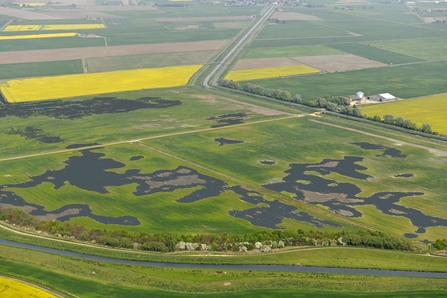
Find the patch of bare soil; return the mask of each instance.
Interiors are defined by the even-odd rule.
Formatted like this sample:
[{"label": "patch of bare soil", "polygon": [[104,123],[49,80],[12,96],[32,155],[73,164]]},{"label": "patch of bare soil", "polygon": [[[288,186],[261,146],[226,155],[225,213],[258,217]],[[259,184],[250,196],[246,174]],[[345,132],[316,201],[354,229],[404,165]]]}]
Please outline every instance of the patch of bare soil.
[{"label": "patch of bare soil", "polygon": [[319,168],[321,167],[330,168],[334,168],[338,166],[339,162],[335,161],[331,161],[323,164],[315,165],[309,165],[305,167],[308,168],[317,168],[315,167]]},{"label": "patch of bare soil", "polygon": [[319,69],[321,69],[330,72],[352,70],[368,68],[379,67],[385,66],[386,64],[369,59],[354,55],[350,54],[343,54],[339,55],[333,55],[311,56],[292,57],[292,59]]},{"label": "patch of bare soil", "polygon": [[17,18],[29,20],[44,20],[59,19],[63,19],[63,17],[59,17],[42,13],[39,13],[28,10],[22,9],[17,9],[6,7],[0,7],[0,14]]},{"label": "patch of bare soil", "polygon": [[17,206],[10,204],[4,203],[0,203],[0,208],[18,208],[28,213],[29,213],[37,209],[38,208],[36,208],[32,206],[27,205],[23,206]]},{"label": "patch of bare soil", "polygon": [[391,209],[388,211],[394,214],[406,214],[408,213],[398,210],[395,209]]},{"label": "patch of bare soil", "polygon": [[0,64],[15,63],[70,60],[91,58],[125,56],[129,55],[176,52],[190,52],[210,50],[218,50],[223,48],[228,42],[228,40],[214,40],[210,41],[187,42],[173,43],[169,43],[145,45],[133,45],[102,47],[74,48],[40,50],[1,52],[0,55]]},{"label": "patch of bare soil", "polygon": [[293,12],[275,12],[271,18],[271,19],[286,20],[296,20],[313,21],[322,20],[316,16],[304,14]]},{"label": "patch of bare soil", "polygon": [[351,212],[347,210],[337,210],[336,213],[338,213],[338,214],[343,216],[350,217],[354,216],[355,215]]},{"label": "patch of bare soil", "polygon": [[40,219],[45,220],[56,220],[62,217],[69,215],[76,215],[80,213],[81,209],[75,208],[71,208],[66,210],[65,210],[62,212],[55,214],[51,214],[49,213],[43,216],[36,216]]},{"label": "patch of bare soil", "polygon": [[248,59],[243,59],[239,60],[233,68],[232,70],[241,70],[254,69],[272,67],[288,66],[292,65],[296,65],[301,64],[296,61],[285,57],[280,57],[282,58],[270,58]]},{"label": "patch of bare soil", "polygon": [[184,175],[171,180],[159,181],[154,181],[151,177],[139,176],[135,176],[131,178],[142,180],[152,188],[161,188],[164,186],[186,186],[200,184],[204,184],[207,182],[206,181],[199,178],[198,175]]},{"label": "patch of bare soil", "polygon": [[305,202],[306,201],[316,203],[321,203],[336,199],[339,202],[350,203],[363,202],[363,200],[359,199],[347,199],[346,194],[338,193],[321,193],[303,190],[302,191],[304,195]]}]

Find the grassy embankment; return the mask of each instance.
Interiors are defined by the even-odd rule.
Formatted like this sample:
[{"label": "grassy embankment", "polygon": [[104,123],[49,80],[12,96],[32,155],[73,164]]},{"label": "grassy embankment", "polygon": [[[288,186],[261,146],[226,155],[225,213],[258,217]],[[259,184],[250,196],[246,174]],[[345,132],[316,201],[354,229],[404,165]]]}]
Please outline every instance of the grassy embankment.
[{"label": "grassy embankment", "polygon": [[[134,297],[144,297],[148,295],[154,295],[161,297],[195,296],[199,293],[201,297],[226,295],[224,297],[257,297],[261,290],[264,297],[271,297],[279,294],[298,295],[303,298],[313,294],[322,297],[335,297],[341,295],[359,297],[381,296],[388,297],[395,294],[399,296],[403,294],[407,297],[421,297],[422,291],[431,297],[441,296],[446,286],[446,281],[442,279],[435,279],[400,277],[388,277],[352,275],[301,273],[237,270],[182,269],[117,265],[92,261],[85,261],[25,250],[0,246],[1,254],[8,257],[1,260],[0,274],[16,277],[24,277],[31,282],[55,289],[62,293],[85,297],[121,297],[125,294],[131,292]],[[325,288],[325,292],[320,291]]]}]

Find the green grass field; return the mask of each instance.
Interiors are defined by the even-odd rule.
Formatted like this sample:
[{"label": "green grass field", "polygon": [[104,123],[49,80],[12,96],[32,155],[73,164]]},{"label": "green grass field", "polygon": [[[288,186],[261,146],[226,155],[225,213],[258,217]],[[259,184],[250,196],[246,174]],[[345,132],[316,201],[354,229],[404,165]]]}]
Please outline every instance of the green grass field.
[{"label": "green grass field", "polygon": [[[0,153],[2,157],[14,156],[62,149],[69,144],[99,143],[103,144],[118,141],[125,141],[142,138],[208,128],[217,123],[206,119],[210,117],[237,112],[244,112],[250,115],[246,122],[261,120],[270,117],[271,111],[232,101],[245,98],[240,95],[231,98],[220,92],[202,93],[200,88],[190,87],[181,87],[176,89],[164,90],[144,90],[129,92],[100,95],[98,97],[105,96],[116,97],[120,99],[135,99],[145,97],[159,97],[169,100],[180,100],[182,105],[161,109],[143,109],[126,113],[104,114],[97,114],[77,119],[58,119],[44,116],[24,118],[10,117],[0,118],[0,122],[4,128],[0,141],[1,145]],[[26,139],[16,135],[8,135],[4,134],[10,127],[23,128],[28,126],[34,126],[42,129],[51,136],[60,136],[64,143],[53,143],[49,144],[41,143],[33,139]],[[276,118],[286,115],[282,112],[274,112]],[[91,100],[92,96],[81,98]]]},{"label": "green grass field", "polygon": [[149,54],[114,57],[94,58],[87,59],[88,69],[89,72],[102,72],[128,69],[147,68],[153,68],[171,66],[197,64],[206,64],[218,51],[197,51],[195,52],[185,52],[169,53]]},{"label": "green grass field", "polygon": [[375,41],[368,43],[372,46],[379,47],[382,49],[416,57],[426,60],[436,60],[447,59],[447,39],[440,37],[434,37],[430,38],[426,38],[404,39],[397,41],[399,42],[386,40],[382,41]]},{"label": "green grass field", "polygon": [[0,251],[7,257],[1,260],[0,274],[20,278],[56,290],[62,294],[86,297],[121,297],[130,293],[135,297],[147,297],[148,295],[160,297],[212,297],[259,297],[260,293],[264,297],[275,297],[279,294],[294,297],[336,297],[340,295],[348,297],[375,297],[403,297],[441,297],[446,284],[445,279],[436,279],[401,277],[390,277],[301,273],[236,270],[227,270],[223,272],[218,270],[196,269],[180,269],[116,265],[91,261],[85,261],[25,250],[0,246]]},{"label": "green grass field", "polygon": [[344,52],[333,48],[322,45],[309,45],[307,46],[295,46],[271,47],[249,47],[247,51],[243,54],[242,59],[270,58],[281,57],[313,56],[324,55],[340,54]]},{"label": "green grass field", "polygon": [[0,52],[9,51],[41,50],[42,49],[55,49],[68,48],[85,47],[104,46],[104,39],[98,38],[91,38],[69,37],[62,37],[58,38],[48,38],[38,39],[16,40],[4,40],[0,41]]},{"label": "green grass field", "polygon": [[[342,44],[332,44],[331,47],[336,49],[342,51],[374,60],[384,63],[389,64],[398,64],[416,62],[423,60],[417,58],[404,55],[386,50],[368,45],[365,45],[357,43],[344,43]],[[397,41],[392,41],[395,43]]]},{"label": "green grass field", "polygon": [[[175,107],[171,112],[153,119],[157,122],[167,120],[172,129],[160,135],[160,130],[148,125],[147,134],[151,139],[142,141],[142,145],[128,143],[94,150],[127,165],[111,171],[122,173],[126,170],[137,169],[148,174],[158,170],[172,170],[181,165],[193,168],[203,174],[218,178],[230,185],[240,185],[263,194],[268,199],[277,199],[307,212],[317,217],[341,223],[345,229],[355,229],[356,225],[366,226],[393,234],[415,233],[416,227],[404,217],[394,217],[377,212],[376,216],[370,205],[357,207],[366,216],[355,219],[334,216],[323,207],[305,204],[286,195],[265,189],[262,185],[281,178],[291,163],[318,163],[325,158],[340,159],[347,155],[363,156],[367,158],[362,164],[375,179],[365,181],[334,174],[329,177],[340,183],[353,183],[362,189],[360,197],[366,197],[380,191],[421,191],[425,193],[420,199],[434,202],[430,205],[421,207],[410,202],[408,207],[415,207],[429,215],[445,218],[445,198],[439,195],[442,191],[438,179],[433,179],[432,173],[436,172],[440,178],[445,176],[444,159],[432,155],[423,150],[409,146],[398,147],[408,156],[403,164],[400,159],[377,157],[377,151],[362,150],[350,142],[371,142],[393,147],[397,145],[379,139],[372,141],[370,137],[310,122],[308,117],[279,120],[211,130],[205,128],[213,124],[203,116],[193,129],[198,131],[189,133],[185,126],[191,120],[174,116]],[[183,233],[199,232],[219,234],[225,232],[241,234],[262,229],[258,226],[252,226],[247,220],[231,217],[227,212],[231,210],[244,210],[252,208],[251,204],[241,201],[235,193],[228,190],[217,197],[204,199],[191,204],[179,204],[176,200],[191,193],[193,189],[189,188],[140,196],[132,195],[136,185],[109,186],[107,195],[85,190],[67,184],[56,191],[49,182],[30,188],[9,188],[30,203],[43,205],[49,210],[54,210],[66,205],[80,203],[88,204],[95,214],[115,217],[129,215],[137,217],[142,225],[127,229],[160,232]],[[4,161],[0,175],[3,185],[28,181],[30,176],[39,176],[48,169],[61,169],[71,153]],[[68,144],[119,141],[131,127],[130,119],[141,122],[142,117],[149,118],[147,112],[133,112],[113,118],[119,126],[109,136],[104,132],[100,138],[81,139],[67,128],[60,136],[66,140],[63,145],[37,145],[43,150],[61,149]],[[13,148],[20,148],[23,153],[36,151],[36,141],[24,139],[14,135],[6,135],[5,140],[4,155],[12,154]],[[73,127],[73,122],[94,127],[110,127],[101,116],[88,116],[78,120],[52,120],[60,130],[64,122]],[[179,111],[189,108],[204,114],[207,103],[194,101],[191,92],[187,105],[179,107]],[[289,229],[311,229],[316,227],[308,223],[295,220],[284,220],[282,226]],[[74,218],[72,222],[85,224],[90,227],[107,227],[88,218]],[[214,138],[242,140],[243,144],[219,146]],[[228,101],[216,98],[210,108],[227,106],[221,113],[229,113]],[[417,178],[409,180],[389,178],[398,173],[414,173]],[[266,117],[258,114],[249,121],[274,119],[274,116]],[[272,160],[277,163],[272,166],[261,165],[260,160]],[[51,130],[48,124],[43,128],[51,135],[57,134],[57,130]],[[146,156],[142,160],[129,162],[131,156]],[[23,146],[12,145],[10,139]],[[42,123],[50,121],[41,116]],[[121,228],[112,224],[111,229]],[[426,239],[422,232],[419,239]]]},{"label": "green grass field", "polygon": [[[281,218],[275,228],[327,231],[357,231],[365,228],[399,236],[407,233],[417,237],[413,242],[443,238],[447,233],[447,226],[429,226],[447,218],[447,195],[443,186],[447,176],[446,157],[430,152],[429,148],[446,151],[446,144],[373,125],[325,115],[319,118],[307,115],[314,112],[310,108],[222,89],[186,86],[180,88],[148,90],[102,95],[132,100],[144,97],[155,97],[181,101],[181,105],[124,112],[124,107],[118,107],[114,113],[86,115],[71,120],[44,116],[0,116],[0,185],[25,183],[51,169],[59,175],[69,158],[83,155],[77,149],[65,149],[67,145],[97,143],[106,145],[90,152],[105,154],[96,162],[97,168],[88,168],[89,162],[74,175],[90,178],[94,186],[105,185],[103,192],[82,187],[82,183],[73,179],[60,182],[48,173],[38,185],[26,188],[7,186],[1,193],[13,192],[29,203],[39,205],[50,211],[72,204],[87,204],[95,215],[113,217],[134,216],[141,224],[134,226],[101,223],[86,216],[73,218],[70,222],[97,229],[140,231],[151,233],[241,235],[269,229],[259,224],[271,219],[264,218],[254,226],[249,219],[279,203],[284,204],[272,214]],[[369,95],[387,92],[401,98],[423,98],[363,108],[366,115],[381,114],[377,108],[420,124],[429,122],[436,131],[445,126],[443,112],[443,97],[425,97],[447,92],[445,80],[446,59],[445,24],[426,24],[404,3],[385,3],[379,0],[359,3],[341,3],[336,0],[313,0],[310,4],[320,7],[281,7],[284,12],[294,12],[317,16],[320,21],[269,21],[239,57],[246,58],[266,58],[340,54],[346,52],[385,63],[389,66],[364,70],[250,81],[254,84],[301,94],[304,100],[325,96],[350,95],[360,90]],[[0,275],[16,277],[54,289],[69,297],[212,297],[445,297],[446,279],[227,270],[226,274],[213,270],[136,267],[80,260],[7,247],[0,245]],[[229,7],[222,4],[207,5],[189,0],[184,7],[174,7],[170,0],[160,0],[156,9],[104,9],[104,13],[117,16],[100,20],[19,20],[10,24],[55,24],[104,23],[107,28],[87,30],[104,38],[62,38],[0,41],[0,52],[85,47],[159,43],[232,39],[251,19],[193,20],[188,17],[226,17],[259,15],[264,6],[256,5]],[[164,254],[75,244],[68,241],[51,241],[0,229],[1,238],[97,255],[142,260],[218,264],[275,264],[353,268],[378,268],[396,270],[446,271],[447,259],[426,255],[428,248],[420,254],[358,248],[322,248],[257,254],[182,252]],[[332,179],[331,187],[358,187],[357,200],[372,197],[364,204],[346,203],[342,194],[307,192],[304,199],[296,199],[292,189],[274,190],[268,187],[288,176],[292,164],[317,164],[326,159],[342,159],[347,156],[362,156],[358,173],[371,175],[364,181],[331,171],[331,164],[321,168],[308,167],[304,173],[318,181]],[[207,62],[216,52],[210,51],[185,53],[171,53],[87,59],[88,71],[93,72]],[[132,193],[147,185],[156,188],[166,173],[162,172],[155,178],[147,179],[147,174],[175,169],[182,165],[224,183],[220,192],[191,203],[180,203],[176,200],[206,188],[201,184],[189,187],[183,179],[168,181],[168,186],[181,186],[136,196]],[[0,65],[0,79],[82,72],[82,64],[76,61]],[[424,192],[422,196],[404,197],[383,210],[370,199],[378,192]],[[351,142],[365,142],[397,149],[408,156],[404,159],[380,156],[381,150],[363,150]],[[63,139],[58,143],[44,143],[35,138],[10,133],[27,127],[42,129],[46,135]],[[305,220],[293,219],[304,211],[316,220],[327,220],[339,226],[317,226]],[[242,124],[214,127],[226,123],[213,121],[225,114],[230,122],[242,114]],[[362,216],[352,217],[337,215],[334,205],[358,212]],[[121,185],[104,184],[100,177],[115,174]],[[111,160],[122,165],[98,171],[99,165]],[[419,212],[426,221],[418,225],[407,218]],[[246,198],[235,191],[238,185],[252,192]],[[218,138],[242,142],[219,147]],[[228,212],[253,210],[240,219]],[[413,173],[413,178],[394,178],[400,173]],[[0,16],[0,27],[13,17]],[[295,208],[289,215],[283,215],[284,206]],[[133,169],[129,180],[119,180]],[[26,32],[6,33],[0,35],[28,34]],[[420,3],[425,9],[436,5]],[[332,210],[325,199],[334,201]],[[177,20],[157,20],[157,18],[177,18]],[[249,203],[255,197],[263,202]],[[275,161],[272,166],[260,161]],[[44,13],[45,9],[37,8],[32,10]]]},{"label": "green grass field", "polygon": [[29,63],[22,63],[6,64],[2,64],[2,71],[0,75],[0,79],[7,79],[28,77],[60,75],[78,73],[83,73],[82,63],[81,60],[68,60],[64,61],[37,62]]},{"label": "green grass field", "polygon": [[[301,94],[304,100],[327,96],[338,96],[355,94],[358,90],[362,90],[366,95],[372,95],[386,92],[390,93],[399,98],[409,98],[447,92],[447,86],[442,76],[444,72],[447,62],[443,61],[381,68],[377,68],[355,71],[349,71],[341,73],[336,73],[301,76],[293,78],[279,78],[254,81],[248,82],[268,88],[276,88],[289,91],[293,94]],[[324,90],[319,87],[324,85]]]}]

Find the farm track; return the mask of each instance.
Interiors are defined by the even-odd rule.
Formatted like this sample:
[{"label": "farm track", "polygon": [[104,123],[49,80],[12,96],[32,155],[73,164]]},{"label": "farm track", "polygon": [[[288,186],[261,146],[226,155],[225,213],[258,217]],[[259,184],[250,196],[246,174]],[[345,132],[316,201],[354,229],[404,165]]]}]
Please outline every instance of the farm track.
[{"label": "farm track", "polygon": [[316,120],[311,119],[312,122],[320,124],[337,128],[354,132],[373,137],[387,140],[393,142],[401,144],[415,147],[427,150],[431,153],[440,156],[447,156],[447,151],[439,150],[440,149],[435,149],[425,146],[412,143],[405,141],[398,140],[393,138],[383,136],[363,131],[334,124],[322,122],[317,120]]},{"label": "farm track", "polygon": [[90,149],[100,148],[109,146],[139,142],[147,140],[177,136],[181,135],[198,133],[210,131],[215,130],[219,130],[262,123],[277,121],[306,116],[305,114],[297,115],[299,114],[295,114],[287,116],[278,118],[261,120],[239,124],[225,126],[212,128],[207,128],[196,130],[180,132],[173,133],[140,138],[136,139],[119,141],[107,143],[99,145],[81,147],[74,149],[68,149],[37,153],[33,154],[24,155],[5,158],[1,158],[0,162],[5,161],[15,160],[34,157],[45,156],[64,153]]}]

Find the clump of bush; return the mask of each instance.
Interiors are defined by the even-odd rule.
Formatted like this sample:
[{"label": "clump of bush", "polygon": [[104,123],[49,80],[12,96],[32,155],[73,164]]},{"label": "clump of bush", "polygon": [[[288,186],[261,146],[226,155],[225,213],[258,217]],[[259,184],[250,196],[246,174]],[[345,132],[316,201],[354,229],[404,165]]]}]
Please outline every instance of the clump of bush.
[{"label": "clump of bush", "polygon": [[124,229],[111,231],[104,229],[87,229],[85,226],[68,222],[61,222],[57,220],[40,220],[30,215],[21,209],[8,207],[10,208],[0,208],[0,219],[19,226],[33,228],[40,233],[51,235],[61,238],[84,241],[117,248],[136,249],[159,252],[171,252],[177,249],[198,250],[227,251],[244,252],[256,249],[263,251],[269,251],[275,248],[281,248],[287,246],[333,246],[342,245],[411,251],[415,249],[411,242],[407,239],[386,234],[378,231],[362,230],[355,233],[342,231],[319,231],[313,230],[305,231],[300,229],[296,231],[288,230],[267,230],[241,235],[229,235],[225,233],[219,235],[209,234],[180,235],[168,233],[151,234],[143,232],[130,232]]}]

